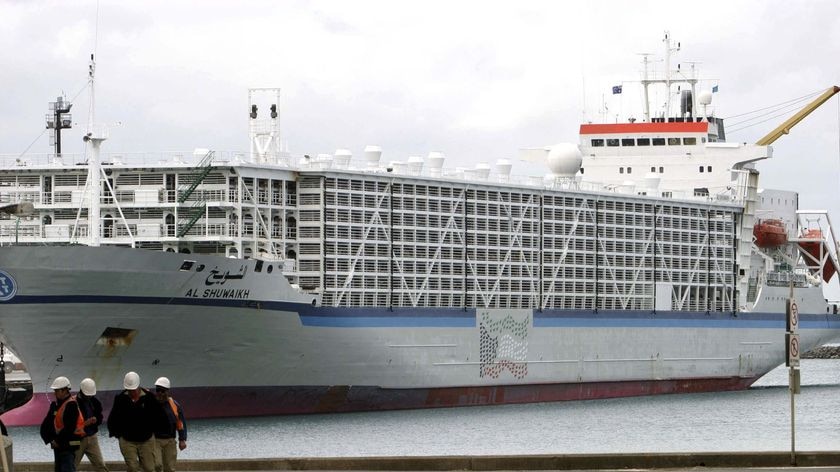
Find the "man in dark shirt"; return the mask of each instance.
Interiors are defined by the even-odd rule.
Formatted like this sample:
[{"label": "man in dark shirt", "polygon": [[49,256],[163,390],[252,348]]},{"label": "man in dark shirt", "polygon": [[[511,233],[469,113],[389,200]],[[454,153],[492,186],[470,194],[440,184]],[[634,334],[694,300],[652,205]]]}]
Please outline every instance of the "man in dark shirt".
[{"label": "man in dark shirt", "polygon": [[55,472],[75,472],[75,451],[79,448],[80,441],[84,434],[84,420],[78,408],[75,398],[70,395],[71,383],[67,377],[59,376],[53,382],[51,386],[57,401],[51,402],[49,410],[40,427],[40,435],[45,444],[49,444],[54,452]]},{"label": "man in dark shirt", "polygon": [[162,421],[163,410],[151,392],[140,387],[140,376],[134,372],[128,372],[124,378],[124,391],[116,395],[112,408],[107,421],[110,437],[118,437],[120,450],[124,458],[128,472],[140,472],[141,468],[145,472],[154,472],[154,442],[153,433],[155,425]]},{"label": "man in dark shirt", "polygon": [[[175,466],[177,458],[177,452],[186,448],[187,433],[185,417],[181,405],[170,396],[170,389],[171,385],[169,379],[165,377],[159,377],[155,383],[157,400],[161,405],[165,414],[162,421],[155,429],[155,459],[157,472],[175,472]],[[178,440],[176,446],[176,433]]]},{"label": "man in dark shirt", "polygon": [[80,382],[80,391],[76,398],[78,406],[83,415],[85,427],[84,428],[86,437],[82,438],[80,446],[75,455],[75,465],[77,470],[83,457],[86,456],[97,472],[110,472],[103,459],[102,453],[98,441],[98,429],[103,420],[102,409],[100,401],[95,397],[96,393],[96,385],[94,379],[86,378]]}]

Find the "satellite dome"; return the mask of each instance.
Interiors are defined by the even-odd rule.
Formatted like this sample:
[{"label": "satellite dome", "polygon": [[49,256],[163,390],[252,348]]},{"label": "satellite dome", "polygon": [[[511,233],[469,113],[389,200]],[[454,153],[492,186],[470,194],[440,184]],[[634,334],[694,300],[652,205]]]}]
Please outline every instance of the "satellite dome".
[{"label": "satellite dome", "polygon": [[579,172],[582,162],[582,154],[579,148],[576,144],[566,143],[562,143],[551,146],[546,160],[550,170],[555,175],[561,177],[572,177]]},{"label": "satellite dome", "polygon": [[703,90],[705,91],[701,91],[698,97],[698,102],[702,105],[708,105],[712,103],[712,96],[713,98],[712,92],[711,92],[707,90]]}]

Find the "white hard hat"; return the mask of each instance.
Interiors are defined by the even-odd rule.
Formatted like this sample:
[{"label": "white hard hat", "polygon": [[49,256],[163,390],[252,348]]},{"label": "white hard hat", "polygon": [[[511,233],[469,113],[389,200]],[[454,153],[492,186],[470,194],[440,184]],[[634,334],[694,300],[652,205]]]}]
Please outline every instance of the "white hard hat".
[{"label": "white hard hat", "polygon": [[84,378],[80,383],[80,388],[82,393],[87,396],[94,396],[96,393],[96,385],[94,380],[90,378]]},{"label": "white hard hat", "polygon": [[68,378],[64,376],[58,376],[53,382],[50,388],[56,390],[67,388],[71,388],[71,384]]},{"label": "white hard hat", "polygon": [[139,375],[135,372],[131,371],[126,374],[124,378],[124,382],[123,385],[125,389],[130,390],[134,390],[140,387],[140,379]]},{"label": "white hard hat", "polygon": [[166,388],[166,389],[170,389],[170,382],[168,378],[164,377],[159,377],[155,382],[155,386]]}]

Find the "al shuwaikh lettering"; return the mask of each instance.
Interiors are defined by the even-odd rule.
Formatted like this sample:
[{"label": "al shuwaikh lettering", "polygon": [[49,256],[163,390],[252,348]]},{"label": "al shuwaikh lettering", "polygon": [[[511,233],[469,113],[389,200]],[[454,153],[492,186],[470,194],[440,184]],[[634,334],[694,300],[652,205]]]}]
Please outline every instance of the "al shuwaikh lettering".
[{"label": "al shuwaikh lettering", "polygon": [[[190,289],[186,292],[185,297],[196,298],[244,299],[249,298],[250,289],[207,288],[202,291],[201,289]],[[219,286],[223,285],[229,280],[239,280],[243,279],[247,272],[247,268],[244,264],[238,273],[232,274],[228,271],[221,272],[217,267],[211,270],[205,281],[205,286]]]},{"label": "al shuwaikh lettering", "polygon": [[250,290],[248,289],[205,289],[202,291],[199,289],[189,289],[185,295],[185,297],[198,298],[214,298],[237,299],[248,299]]}]

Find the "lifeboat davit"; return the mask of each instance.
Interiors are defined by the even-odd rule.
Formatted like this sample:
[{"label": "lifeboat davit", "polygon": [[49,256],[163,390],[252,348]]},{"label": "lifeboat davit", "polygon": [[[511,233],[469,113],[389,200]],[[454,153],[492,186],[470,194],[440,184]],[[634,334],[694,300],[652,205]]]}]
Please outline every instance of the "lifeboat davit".
[{"label": "lifeboat davit", "polygon": [[753,234],[756,240],[756,245],[761,248],[767,248],[780,246],[786,244],[787,240],[787,234],[783,221],[776,219],[768,219],[764,220],[760,220],[754,225]]},{"label": "lifeboat davit", "polygon": [[[812,229],[804,231],[801,239],[809,239],[814,241],[799,241],[800,249],[808,254],[818,261],[823,257],[829,254],[828,249],[823,240],[822,231],[817,229]],[[831,258],[832,257],[828,257],[822,269],[823,275],[823,280],[828,283],[837,270]]]}]

